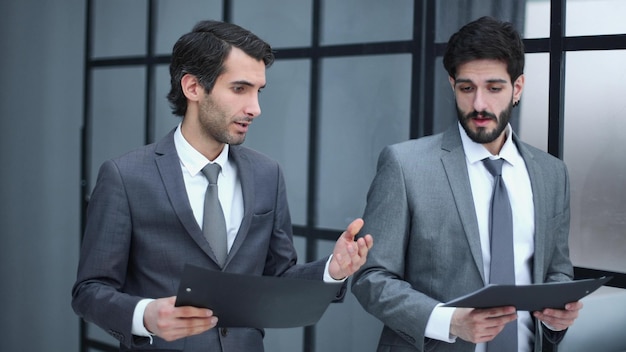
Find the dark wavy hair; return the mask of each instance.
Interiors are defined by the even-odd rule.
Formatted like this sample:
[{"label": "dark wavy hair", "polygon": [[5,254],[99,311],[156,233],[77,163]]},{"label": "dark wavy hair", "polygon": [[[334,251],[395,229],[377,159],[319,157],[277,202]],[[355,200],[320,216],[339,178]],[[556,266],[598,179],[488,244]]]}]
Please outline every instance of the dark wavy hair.
[{"label": "dark wavy hair", "polygon": [[512,83],[523,73],[524,65],[524,46],[521,36],[511,23],[502,21],[486,16],[469,23],[464,26],[450,37],[443,59],[443,64],[450,77],[456,78],[457,67],[467,62],[480,59],[490,59],[499,60],[507,64],[507,70]]},{"label": "dark wavy hair", "polygon": [[197,77],[200,84],[207,92],[211,92],[217,79],[224,71],[224,63],[233,47],[239,48],[251,57],[263,62],[267,68],[274,62],[274,55],[270,45],[249,31],[234,24],[209,20],[197,23],[189,33],[184,35],[174,44],[170,67],[171,89],[167,97],[174,115],[184,116],[187,109],[187,100],[182,91],[181,80],[185,74],[191,74]]}]

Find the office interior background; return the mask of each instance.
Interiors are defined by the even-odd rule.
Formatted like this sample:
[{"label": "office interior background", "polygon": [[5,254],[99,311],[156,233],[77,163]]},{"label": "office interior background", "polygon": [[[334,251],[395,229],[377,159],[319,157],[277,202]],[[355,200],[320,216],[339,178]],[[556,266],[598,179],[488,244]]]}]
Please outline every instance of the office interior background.
[{"label": "office interior background", "polygon": [[[485,14],[513,22],[524,36],[527,52],[526,87],[512,124],[522,139],[563,159],[569,167],[571,183],[571,255],[578,278],[614,275],[613,281],[590,296],[579,320],[569,333],[573,349],[585,351],[602,339],[607,352],[626,350],[626,342],[616,329],[625,325],[626,292],[626,108],[622,86],[626,76],[626,21],[626,2],[619,0],[391,0],[86,0],[44,1],[32,0],[3,0],[0,4],[0,132],[0,181],[0,270],[2,277],[0,328],[0,351],[115,351],[115,341],[98,328],[77,319],[70,307],[70,291],[75,278],[84,208],[101,162],[132,148],[157,140],[180,121],[171,114],[165,96],[169,88],[168,61],[174,41],[201,19],[221,19],[244,26],[272,44],[278,61],[267,71],[268,84],[261,97],[262,116],[254,122],[245,144],[277,159],[285,170],[296,243],[302,262],[328,255],[335,239],[352,219],[361,216],[379,152],[386,145],[439,132],[455,122],[454,101],[440,60],[448,38],[460,26]],[[362,309],[350,293],[343,304],[332,304],[317,325],[303,328],[268,330],[265,341],[267,351],[374,351],[381,324]]]}]

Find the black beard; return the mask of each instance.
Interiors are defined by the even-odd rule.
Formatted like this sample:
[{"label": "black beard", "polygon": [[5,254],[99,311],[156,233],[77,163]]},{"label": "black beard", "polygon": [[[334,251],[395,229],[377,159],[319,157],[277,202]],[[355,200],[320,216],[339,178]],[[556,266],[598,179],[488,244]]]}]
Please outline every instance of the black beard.
[{"label": "black beard", "polygon": [[[510,120],[513,107],[513,102],[511,101],[506,109],[501,112],[499,116],[489,112],[485,111],[480,112],[476,111],[466,114],[460,110],[457,103],[456,108],[459,122],[471,140],[477,143],[484,144],[490,143],[496,140],[506,128]],[[475,132],[470,128],[468,122],[471,119],[479,115],[482,115],[483,117],[492,119],[497,122],[496,128],[490,131],[484,128],[478,128]]]}]

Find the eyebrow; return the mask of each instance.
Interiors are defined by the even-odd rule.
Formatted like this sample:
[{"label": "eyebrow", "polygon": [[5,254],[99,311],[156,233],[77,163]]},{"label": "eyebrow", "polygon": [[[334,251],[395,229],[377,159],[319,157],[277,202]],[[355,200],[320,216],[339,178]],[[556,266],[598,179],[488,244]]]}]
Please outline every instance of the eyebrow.
[{"label": "eyebrow", "polygon": [[[256,86],[252,83],[248,81],[244,80],[238,80],[236,81],[232,81],[231,84],[239,85],[243,85],[251,87],[252,87]],[[263,84],[265,85],[259,87],[259,89],[262,89],[266,87],[266,84]]]},{"label": "eyebrow", "polygon": [[[505,84],[509,82],[508,81],[504,79],[496,78],[491,78],[493,79],[489,79],[485,82],[490,83],[501,83]],[[473,83],[473,81],[469,79],[459,78],[457,79],[455,79],[455,85],[461,83]]]}]

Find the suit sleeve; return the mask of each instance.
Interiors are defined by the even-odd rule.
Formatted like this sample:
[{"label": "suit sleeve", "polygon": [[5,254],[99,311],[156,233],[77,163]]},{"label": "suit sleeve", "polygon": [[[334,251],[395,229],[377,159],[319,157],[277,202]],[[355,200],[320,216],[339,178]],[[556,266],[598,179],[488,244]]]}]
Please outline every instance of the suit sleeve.
[{"label": "suit sleeve", "polygon": [[552,240],[554,244],[552,253],[547,253],[548,264],[545,282],[560,281],[568,281],[573,279],[573,267],[569,257],[569,241],[570,219],[570,194],[568,174],[564,164],[559,163],[554,189],[556,190],[555,198],[555,216],[548,220],[550,227],[546,236],[552,236]]},{"label": "suit sleeve", "polygon": [[364,219],[365,224],[362,233],[370,233],[375,237],[376,245],[370,250],[366,264],[355,274],[352,285],[352,291],[366,311],[380,319],[386,326],[415,346],[419,350],[423,350],[425,338],[424,333],[430,314],[438,302],[425,294],[414,289],[405,279],[406,255],[410,232],[410,211],[405,180],[402,168],[392,149],[388,147],[382,151],[378,161],[377,172],[368,193]]},{"label": "suit sleeve", "polygon": [[140,299],[120,292],[126,278],[131,237],[131,228],[130,211],[126,194],[118,168],[112,161],[107,161],[101,166],[97,182],[88,205],[86,225],[81,250],[76,282],[72,291],[72,307],[76,313],[87,321],[98,325],[125,345],[130,346],[132,342],[132,316],[135,306]]}]

